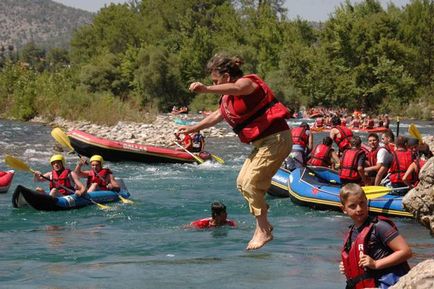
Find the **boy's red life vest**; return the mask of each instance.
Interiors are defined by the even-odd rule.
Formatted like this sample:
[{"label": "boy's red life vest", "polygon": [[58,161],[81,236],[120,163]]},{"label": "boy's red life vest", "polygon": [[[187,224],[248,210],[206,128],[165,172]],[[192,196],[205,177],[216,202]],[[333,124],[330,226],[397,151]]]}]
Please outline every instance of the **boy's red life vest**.
[{"label": "boy's red life vest", "polygon": [[337,135],[334,136],[334,140],[338,146],[339,150],[339,151],[343,152],[345,150],[350,148],[351,147],[350,140],[351,140],[353,136],[352,132],[349,128],[338,125],[334,127],[339,131],[340,135],[340,137],[337,137]]},{"label": "boy's red life vest", "polygon": [[297,144],[305,148],[307,147],[308,143],[309,136],[306,133],[306,129],[303,127],[295,127],[297,128],[293,128],[291,131],[292,140],[293,144]]},{"label": "boy's red life vest", "polygon": [[[206,218],[205,218],[194,221],[191,224],[192,227],[199,229],[203,229],[215,227],[216,226],[211,225],[210,222],[213,219],[210,217]],[[228,225],[232,227],[235,227],[236,225],[235,221],[234,221],[227,219],[225,223],[222,225]]]},{"label": "boy's red life vest", "polygon": [[361,177],[360,176],[358,170],[358,160],[360,156],[360,155],[364,153],[361,149],[356,148],[352,148],[352,149],[345,150],[342,156],[341,163],[341,165],[339,169],[339,177],[346,180],[350,180],[359,181]]},{"label": "boy's red life vest", "polygon": [[108,184],[106,180],[106,177],[111,174],[112,174],[111,170],[106,168],[103,168],[96,174],[94,170],[93,169],[89,171],[89,175],[87,178],[87,185],[88,189],[90,187],[92,183],[96,183],[100,190],[108,190],[107,186]]},{"label": "boy's red life vest", "polygon": [[68,169],[63,169],[59,176],[58,171],[52,170],[51,175],[51,179],[49,185],[50,190],[54,188],[55,188],[63,195],[68,195],[73,194],[72,192],[68,191],[64,188],[62,188],[62,186],[70,189],[74,192],[74,186],[70,175],[71,171]]},{"label": "boy's red life vest", "polygon": [[330,158],[329,154],[330,154],[331,147],[328,146],[323,144],[318,144],[314,149],[311,154],[311,157],[307,163],[308,163],[308,165],[316,166],[320,166],[327,167],[331,165]]},{"label": "boy's red life vest", "polygon": [[[389,178],[392,184],[393,183],[402,183],[403,181],[403,177],[406,171],[411,164],[412,164],[413,160],[412,154],[410,150],[402,150],[398,149],[393,152],[393,158],[391,166],[389,170],[390,174]],[[413,175],[409,177],[412,179],[407,179],[408,182],[413,183],[416,181],[416,180]]]},{"label": "boy's red life vest", "polygon": [[[351,235],[354,229],[354,224],[344,238],[344,245],[341,251],[341,255],[345,273],[347,280],[347,288],[353,288],[357,289],[368,288],[376,288],[377,284],[374,274],[370,274],[370,270],[366,268],[366,270],[358,265],[361,254],[365,255],[369,255],[368,249],[368,244],[372,231],[374,225],[380,220],[385,221],[397,230],[396,226],[392,221],[387,218],[382,216],[378,216],[371,221],[368,225],[364,227],[352,244],[351,243]],[[408,267],[407,261],[404,266]]]},{"label": "boy's red life vest", "polygon": [[[224,118],[237,134],[243,143],[248,143],[261,137],[261,135],[276,119],[285,119],[290,118],[290,113],[288,109],[274,97],[274,95],[272,91],[264,81],[256,75],[252,74],[243,76],[243,78],[248,78],[258,85],[258,87],[250,96],[223,95],[220,100],[220,110]],[[244,107],[250,107],[246,104],[257,98],[252,96],[258,96],[259,95],[263,95],[261,101],[251,110],[241,115],[237,114],[235,108]]]}]

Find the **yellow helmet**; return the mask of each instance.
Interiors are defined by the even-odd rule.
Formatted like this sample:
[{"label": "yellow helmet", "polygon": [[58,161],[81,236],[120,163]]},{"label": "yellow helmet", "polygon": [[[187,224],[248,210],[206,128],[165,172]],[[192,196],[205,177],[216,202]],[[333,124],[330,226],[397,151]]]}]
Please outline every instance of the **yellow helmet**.
[{"label": "yellow helmet", "polygon": [[101,166],[102,166],[104,161],[102,156],[98,155],[93,155],[90,159],[90,163],[94,162],[92,161],[96,161],[100,162]]},{"label": "yellow helmet", "polygon": [[65,160],[63,156],[64,155],[58,154],[53,155],[50,159],[50,164],[51,164],[55,161],[61,161],[63,166],[65,166]]}]

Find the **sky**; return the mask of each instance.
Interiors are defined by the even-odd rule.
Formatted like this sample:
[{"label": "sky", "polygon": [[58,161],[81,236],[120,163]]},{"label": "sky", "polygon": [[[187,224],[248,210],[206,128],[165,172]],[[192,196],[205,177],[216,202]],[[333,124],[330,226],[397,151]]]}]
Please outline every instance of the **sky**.
[{"label": "sky", "polygon": [[[324,21],[328,19],[331,13],[333,13],[336,7],[345,1],[343,0],[285,0],[285,5],[288,10],[288,18],[293,19],[299,16],[304,20],[313,21]],[[126,0],[54,0],[55,2],[59,2],[65,5],[93,12],[96,12],[105,5],[111,3],[120,3],[129,2]],[[380,0],[384,7],[387,7],[387,3],[391,2],[400,7],[404,6],[412,0]],[[351,0],[352,4],[361,0]]]}]

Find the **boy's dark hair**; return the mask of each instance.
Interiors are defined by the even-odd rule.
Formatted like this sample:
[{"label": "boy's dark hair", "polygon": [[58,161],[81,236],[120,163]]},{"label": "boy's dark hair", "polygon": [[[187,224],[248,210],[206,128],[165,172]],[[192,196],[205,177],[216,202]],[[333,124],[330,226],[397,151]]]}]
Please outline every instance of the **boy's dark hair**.
[{"label": "boy's dark hair", "polygon": [[213,219],[214,218],[217,216],[223,214],[221,213],[226,213],[226,207],[223,203],[219,202],[214,202],[211,205],[211,209]]},{"label": "boy's dark hair", "polygon": [[379,138],[379,137],[377,133],[369,133],[368,138],[369,140],[370,137],[374,137],[378,142]]},{"label": "boy's dark hair", "polygon": [[302,122],[300,125],[300,127],[302,127],[306,130],[310,130],[310,127],[308,123],[306,122]]},{"label": "boy's dark hair", "polygon": [[362,142],[360,137],[358,136],[353,136],[353,137],[350,142],[352,147],[360,147]]},{"label": "boy's dark hair", "polygon": [[341,119],[337,116],[336,115],[332,117],[331,121],[333,126],[336,126],[341,124]]},{"label": "boy's dark hair", "polygon": [[326,136],[325,138],[324,136],[322,143],[327,146],[331,146],[333,144],[333,140],[328,136]]},{"label": "boy's dark hair", "polygon": [[393,142],[395,141],[395,137],[393,132],[391,132],[393,131],[389,129],[382,134],[387,137],[392,141],[390,142]]}]

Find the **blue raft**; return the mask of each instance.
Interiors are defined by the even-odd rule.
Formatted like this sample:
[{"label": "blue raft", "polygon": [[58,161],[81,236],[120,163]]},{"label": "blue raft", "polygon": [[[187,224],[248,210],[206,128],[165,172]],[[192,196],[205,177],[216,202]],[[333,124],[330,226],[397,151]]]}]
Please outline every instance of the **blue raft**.
[{"label": "blue raft", "polygon": [[[277,197],[290,197],[293,202],[317,209],[324,209],[341,210],[339,196],[339,191],[342,186],[337,172],[327,168],[319,167],[309,167],[309,169],[303,168],[298,168],[291,172],[283,168],[279,169],[272,179],[272,185],[268,192],[271,195]],[[406,217],[413,217],[412,214],[404,210],[402,203],[402,196],[391,193],[378,198],[368,200],[369,211],[376,214]]]},{"label": "blue raft", "polygon": [[30,205],[32,207],[37,210],[48,211],[54,211],[76,209],[91,205],[95,202],[102,204],[112,202],[116,202],[120,200],[119,195],[126,199],[131,197],[122,180],[117,180],[121,186],[121,190],[119,192],[109,191],[96,191],[88,193],[85,196],[79,197],[73,194],[61,197],[52,197],[48,195],[37,192],[20,185],[17,186],[12,197],[12,203],[15,208],[18,208]]}]

